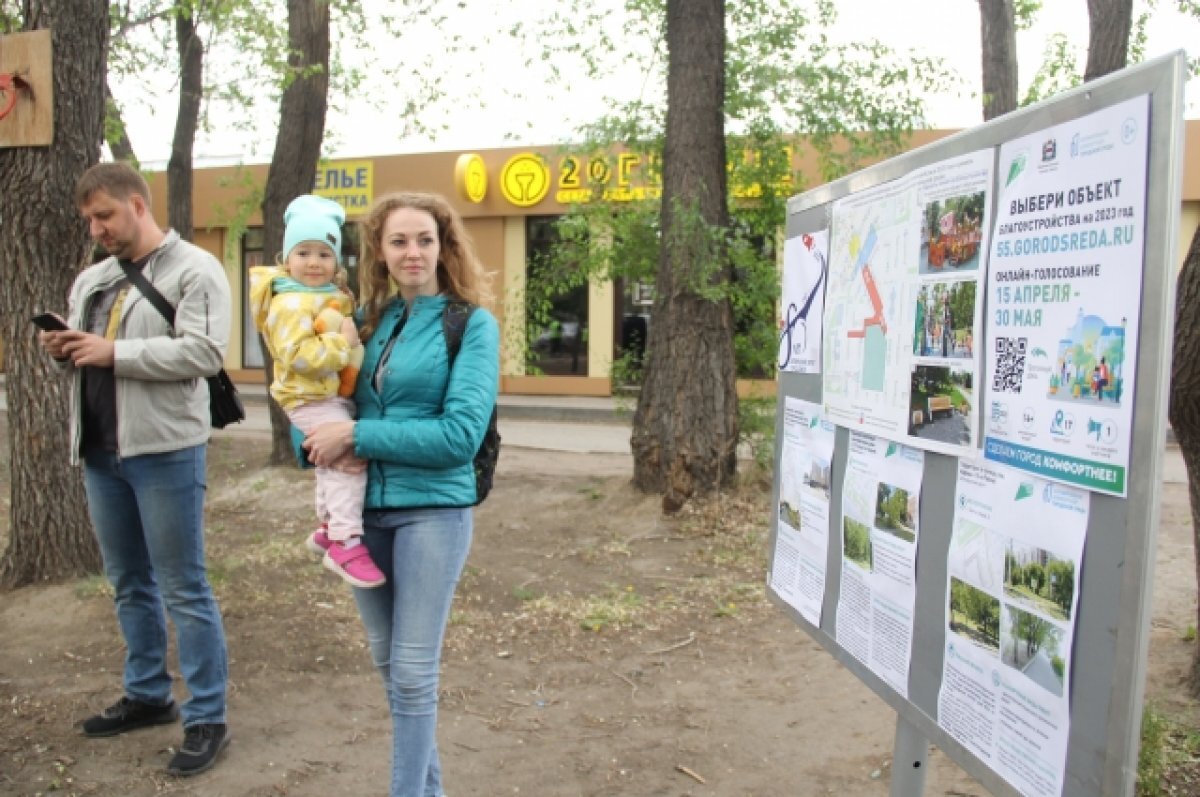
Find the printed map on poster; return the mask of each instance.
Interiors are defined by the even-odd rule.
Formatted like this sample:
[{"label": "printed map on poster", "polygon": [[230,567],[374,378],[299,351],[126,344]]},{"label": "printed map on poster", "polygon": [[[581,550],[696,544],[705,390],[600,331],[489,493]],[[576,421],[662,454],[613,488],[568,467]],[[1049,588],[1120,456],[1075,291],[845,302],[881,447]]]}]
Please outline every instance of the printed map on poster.
[{"label": "printed map on poster", "polygon": [[943,454],[974,456],[978,441],[977,382],[982,314],[980,283],[986,251],[993,151],[982,150],[917,170],[904,177],[852,195],[833,204],[823,348],[823,394],[827,415],[837,424]]}]

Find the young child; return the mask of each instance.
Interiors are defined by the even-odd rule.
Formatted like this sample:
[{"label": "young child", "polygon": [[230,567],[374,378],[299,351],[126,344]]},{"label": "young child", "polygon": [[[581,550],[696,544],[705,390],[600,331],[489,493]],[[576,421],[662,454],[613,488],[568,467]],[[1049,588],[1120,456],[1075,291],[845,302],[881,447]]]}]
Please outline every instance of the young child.
[{"label": "young child", "polygon": [[[262,333],[275,368],[270,393],[297,428],[306,433],[329,421],[354,420],[355,409],[351,398],[364,351],[352,319],[353,300],[334,283],[340,261],[342,209],[337,203],[314,195],[302,195],[291,202],[284,214],[283,262],[277,265],[253,267],[250,273],[250,304],[256,328]],[[306,546],[323,557],[323,565],[354,586],[366,588],[382,586],[386,579],[361,542],[366,473],[347,473],[332,467],[317,467],[315,504],[321,526],[306,539]]]}]

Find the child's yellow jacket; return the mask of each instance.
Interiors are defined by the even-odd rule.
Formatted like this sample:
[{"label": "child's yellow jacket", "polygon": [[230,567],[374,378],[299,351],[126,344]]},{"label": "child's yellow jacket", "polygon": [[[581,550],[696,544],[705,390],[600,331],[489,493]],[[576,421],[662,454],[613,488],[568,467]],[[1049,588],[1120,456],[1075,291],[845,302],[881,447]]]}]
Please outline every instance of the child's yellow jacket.
[{"label": "child's yellow jacket", "polygon": [[270,388],[271,395],[286,412],[303,404],[340,395],[351,396],[363,352],[361,344],[353,349],[339,331],[342,318],[353,313],[353,303],[350,297],[331,284],[327,290],[275,292],[274,280],[288,277],[287,270],[278,266],[257,266],[250,270],[250,307],[256,328],[262,333],[274,364],[274,379]]}]

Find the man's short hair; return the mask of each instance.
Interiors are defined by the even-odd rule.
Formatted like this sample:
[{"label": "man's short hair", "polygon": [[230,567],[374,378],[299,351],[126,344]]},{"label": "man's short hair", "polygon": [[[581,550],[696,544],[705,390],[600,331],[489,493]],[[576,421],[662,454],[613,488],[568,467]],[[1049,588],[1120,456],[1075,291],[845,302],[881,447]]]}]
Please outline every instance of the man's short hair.
[{"label": "man's short hair", "polygon": [[96,164],[85,171],[76,184],[75,193],[75,204],[82,207],[96,191],[104,191],[117,200],[126,201],[133,195],[142,196],[148,208],[151,204],[151,193],[147,182],[138,171],[125,162],[108,162]]}]

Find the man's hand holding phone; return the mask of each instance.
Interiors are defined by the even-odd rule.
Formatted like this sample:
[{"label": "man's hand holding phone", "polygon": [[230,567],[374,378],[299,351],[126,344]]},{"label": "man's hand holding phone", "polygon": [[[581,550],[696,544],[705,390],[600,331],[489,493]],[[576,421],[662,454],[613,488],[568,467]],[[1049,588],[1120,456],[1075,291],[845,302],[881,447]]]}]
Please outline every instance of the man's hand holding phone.
[{"label": "man's hand holding phone", "polygon": [[54,313],[44,312],[36,315],[31,319],[33,324],[40,330],[38,335],[39,341],[51,356],[58,360],[65,360],[68,356],[64,348],[68,340],[67,336],[60,333],[69,331],[69,327],[62,317]]},{"label": "man's hand holding phone", "polygon": [[70,328],[62,317],[54,313],[48,312],[44,312],[36,315],[31,319],[33,324],[42,330],[47,332],[56,331],[65,331]]}]

